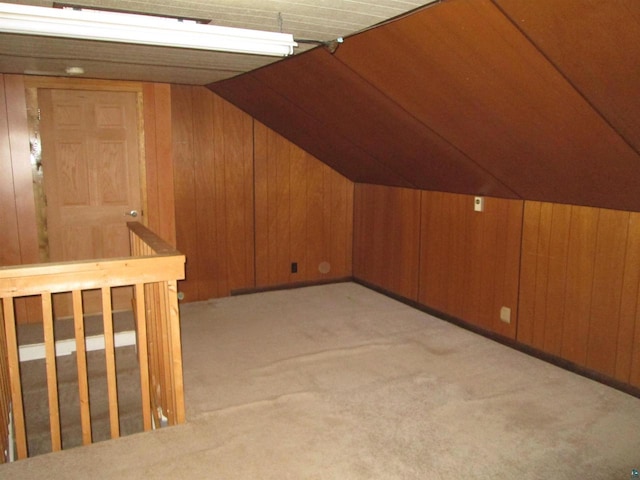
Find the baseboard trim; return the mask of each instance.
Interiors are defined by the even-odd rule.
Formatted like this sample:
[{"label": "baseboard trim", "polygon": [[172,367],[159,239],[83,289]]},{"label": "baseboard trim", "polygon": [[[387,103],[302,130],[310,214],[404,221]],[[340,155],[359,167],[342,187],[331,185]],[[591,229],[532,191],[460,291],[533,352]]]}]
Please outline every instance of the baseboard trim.
[{"label": "baseboard trim", "polygon": [[[46,357],[45,352],[45,343],[37,343],[33,344],[23,345],[19,347],[19,358],[20,362],[30,361],[43,359]],[[114,334],[114,344],[116,348],[127,346],[136,346],[136,332],[132,330],[119,332]],[[76,344],[75,339],[64,339],[56,341],[55,349],[57,357],[69,355],[76,351]],[[85,347],[87,352],[105,349],[104,334],[87,336],[85,340]]]},{"label": "baseboard trim", "polygon": [[511,348],[566,370],[628,394],[635,397],[640,398],[640,388],[631,385],[620,381],[607,375],[594,371],[558,356],[547,353],[536,348],[513,339],[472,324],[466,321],[442,312],[397,294],[361,279],[353,277],[353,281],[365,287],[438,318]]},{"label": "baseboard trim", "polygon": [[342,277],[334,279],[330,279],[313,281],[305,281],[289,283],[263,287],[255,287],[231,290],[230,294],[233,296],[257,293],[268,292],[273,291],[294,289],[315,286],[350,282],[354,282],[356,280],[350,276],[348,277]]}]

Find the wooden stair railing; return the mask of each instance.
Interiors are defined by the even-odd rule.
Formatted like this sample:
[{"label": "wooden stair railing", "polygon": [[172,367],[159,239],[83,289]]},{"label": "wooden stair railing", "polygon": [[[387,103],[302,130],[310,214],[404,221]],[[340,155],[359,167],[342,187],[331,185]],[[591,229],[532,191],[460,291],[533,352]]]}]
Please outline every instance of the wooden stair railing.
[{"label": "wooden stair railing", "polygon": [[91,444],[91,424],[82,299],[82,291],[99,289],[102,294],[102,310],[104,330],[111,438],[120,437],[117,394],[111,289],[124,286],[132,286],[134,292],[133,305],[136,324],[141,390],[143,426],[145,431],[161,425],[165,417],[169,425],[184,423],[185,417],[179,315],[177,295],[177,281],[184,278],[185,257],[140,224],[133,222],[129,223],[132,257],[121,258],[6,267],[0,267],[0,443],[3,452],[0,461],[9,461],[8,452],[14,448],[9,443],[9,431],[13,430],[17,460],[27,458],[28,452],[20,375],[19,352],[14,301],[20,297],[38,296],[42,305],[49,412],[52,451],[60,450],[62,446],[57,379],[52,294],[71,291],[77,356],[78,388],[83,444]]}]

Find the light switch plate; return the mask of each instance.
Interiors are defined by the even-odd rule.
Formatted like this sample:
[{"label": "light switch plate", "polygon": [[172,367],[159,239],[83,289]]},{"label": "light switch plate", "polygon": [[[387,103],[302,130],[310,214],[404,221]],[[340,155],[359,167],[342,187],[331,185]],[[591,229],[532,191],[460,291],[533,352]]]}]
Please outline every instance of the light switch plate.
[{"label": "light switch plate", "polygon": [[484,197],[476,196],[474,199],[474,211],[479,212],[485,211],[484,210]]}]

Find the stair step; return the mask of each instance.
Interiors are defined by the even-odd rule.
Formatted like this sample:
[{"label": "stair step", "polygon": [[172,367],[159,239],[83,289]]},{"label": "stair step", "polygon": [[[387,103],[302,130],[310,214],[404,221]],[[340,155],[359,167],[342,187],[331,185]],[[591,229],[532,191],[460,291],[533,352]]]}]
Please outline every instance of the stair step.
[{"label": "stair step", "polygon": [[[29,456],[33,456],[51,452],[51,441],[50,432],[47,426],[47,430],[40,430],[36,432],[29,432],[28,439]],[[120,413],[120,436],[126,436],[143,431],[142,416],[141,411]],[[111,439],[110,430],[110,422],[108,417],[92,419],[92,439],[93,443],[104,441]],[[82,446],[82,434],[80,425],[79,424],[71,426],[62,429],[62,439],[63,449],[67,449]]]},{"label": "stair step", "polygon": [[[48,390],[46,382],[46,364],[45,359],[21,363],[21,376],[23,380],[23,398],[30,456],[50,452],[51,448],[48,401]],[[139,368],[135,347],[123,347],[116,349],[117,386],[121,436],[143,431]],[[57,358],[58,394],[63,447],[68,448],[82,445],[82,440],[76,354]],[[94,442],[110,439],[110,429],[109,408],[104,351],[87,352],[92,435]]]}]

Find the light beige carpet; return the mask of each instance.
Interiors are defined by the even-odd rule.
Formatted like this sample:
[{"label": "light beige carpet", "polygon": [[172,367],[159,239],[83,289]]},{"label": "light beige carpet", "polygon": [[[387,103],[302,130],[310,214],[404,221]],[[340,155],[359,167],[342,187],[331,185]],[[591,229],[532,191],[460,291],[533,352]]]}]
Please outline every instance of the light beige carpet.
[{"label": "light beige carpet", "polygon": [[352,283],[347,283],[215,300],[182,306],[187,424],[0,466],[0,478],[32,479],[141,478],[228,479],[628,479],[632,468],[640,466],[640,400],[540,361],[439,320]]}]

